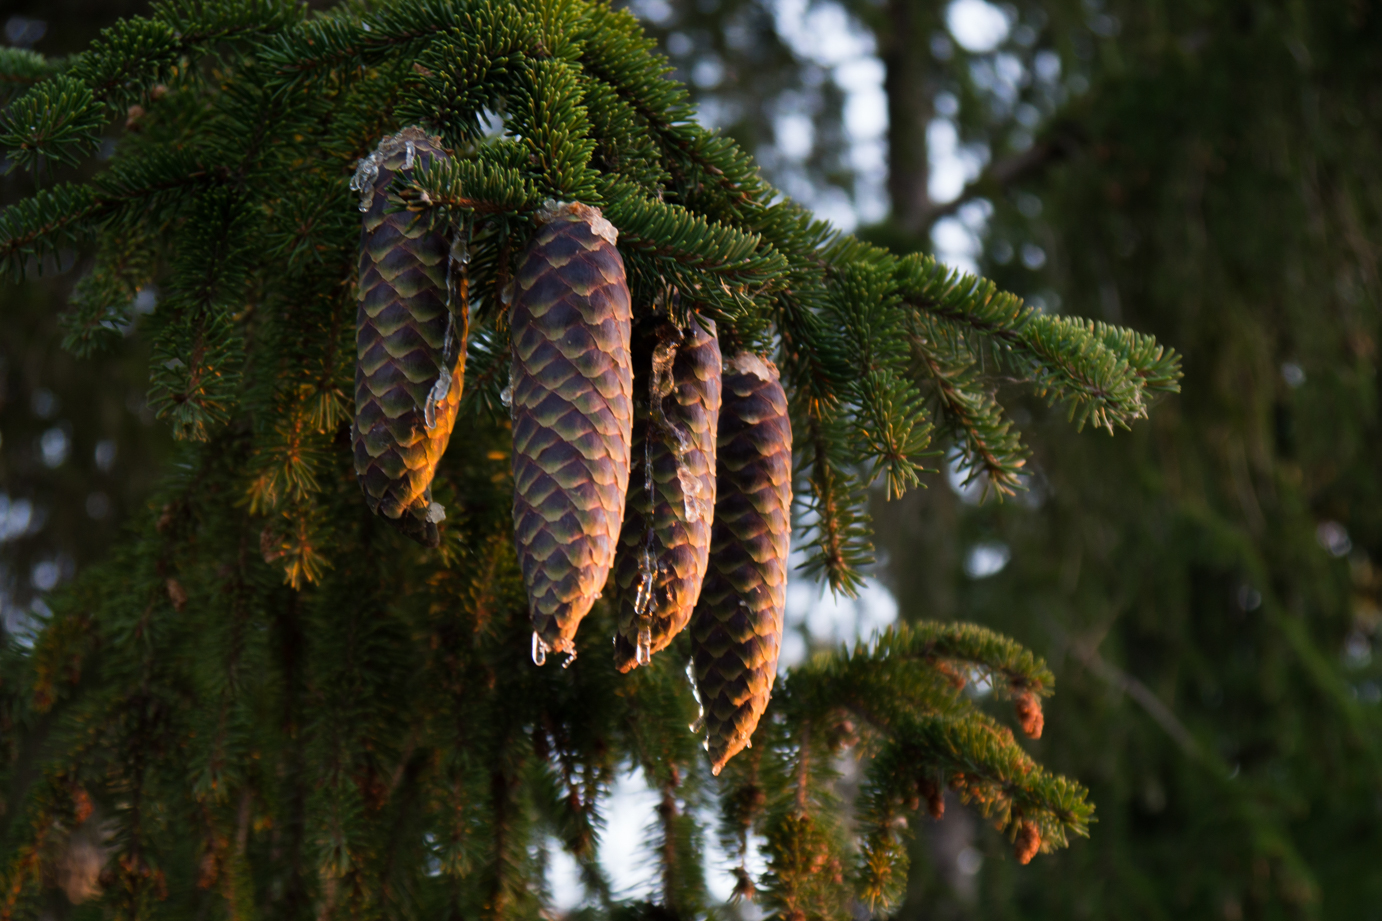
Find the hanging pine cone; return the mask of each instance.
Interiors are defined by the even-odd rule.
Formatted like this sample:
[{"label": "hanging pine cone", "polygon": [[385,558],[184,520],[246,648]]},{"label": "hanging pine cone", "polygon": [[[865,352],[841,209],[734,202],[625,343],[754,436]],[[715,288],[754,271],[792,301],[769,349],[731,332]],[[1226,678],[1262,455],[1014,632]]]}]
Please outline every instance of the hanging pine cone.
[{"label": "hanging pine cone", "polygon": [[790,531],[791,479],[791,432],[786,399],[776,367],[751,352],[740,352],[725,363],[717,441],[717,492],[707,575],[690,624],[694,674],[704,712],[708,749],[715,774],[747,744],[768,703],[775,676],[782,636]]},{"label": "hanging pine cone", "polygon": [[468,321],[461,266],[453,260],[450,234],[433,227],[428,216],[402,211],[386,213],[389,188],[396,175],[447,156],[438,138],[429,138],[420,128],[410,127],[381,141],[373,155],[361,161],[351,187],[360,191],[363,217],[359,262],[357,329],[356,411],[353,434],[355,469],[371,510],[420,543],[437,547],[444,510],[431,499],[431,482],[450,436],[462,393]]},{"label": "hanging pine cone", "polygon": [[602,590],[614,557],[623,516],[629,471],[633,400],[630,349],[631,309],[623,262],[615,247],[617,233],[596,208],[575,203],[548,206],[542,217],[544,223],[525,253],[517,273],[511,311],[514,520],[516,542],[534,626],[533,657],[541,665],[549,652],[575,653],[573,637],[580,622]]},{"label": "hanging pine cone", "polygon": [[685,332],[664,321],[653,334],[646,400],[641,402],[633,430],[635,463],[614,577],[618,592],[619,627],[615,640],[615,664],[622,673],[648,661],[652,654],[665,648],[685,626],[699,597],[706,570],[715,497],[715,443],[721,396],[721,359],[713,321],[695,316]]}]

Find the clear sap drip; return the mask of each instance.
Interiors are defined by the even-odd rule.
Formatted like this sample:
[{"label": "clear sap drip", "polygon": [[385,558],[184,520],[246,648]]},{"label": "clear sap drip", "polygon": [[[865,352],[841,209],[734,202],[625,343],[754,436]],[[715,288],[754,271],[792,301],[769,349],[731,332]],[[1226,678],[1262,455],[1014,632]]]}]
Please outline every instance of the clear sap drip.
[{"label": "clear sap drip", "polygon": [[531,657],[534,664],[538,666],[545,665],[547,654],[550,650],[549,646],[540,636],[536,630],[532,635],[532,640]]},{"label": "clear sap drip", "polygon": [[501,391],[499,397],[500,401],[504,407],[510,411],[510,415],[513,416],[513,399],[514,385],[516,374],[512,361],[509,366],[508,380],[505,386]]},{"label": "clear sap drip", "polygon": [[445,400],[449,392],[452,376],[444,367],[441,373],[428,395],[424,409],[424,419],[426,428],[430,430],[436,426],[436,405]]},{"label": "clear sap drip", "polygon": [[[697,719],[688,727],[693,734],[698,734],[705,730],[705,711],[703,703],[694,675],[694,659],[688,659],[685,669],[685,673],[698,709]],[[708,739],[706,745],[708,746]]]},{"label": "clear sap drip", "polygon": [[450,258],[453,262],[463,266],[468,264],[471,258],[468,245],[469,233],[468,227],[455,236],[453,240],[450,252]]},{"label": "clear sap drip", "polygon": [[654,350],[649,387],[650,408],[652,419],[668,439],[675,459],[678,482],[681,487],[685,517],[688,523],[710,520],[712,512],[705,495],[706,491],[701,479],[692,472],[687,462],[687,458],[693,446],[687,430],[668,418],[663,403],[664,399],[672,394],[676,386],[672,371],[677,351],[684,339],[684,333],[674,327],[667,327]]},{"label": "clear sap drip", "polygon": [[351,190],[360,193],[360,199],[359,210],[366,213],[372,205],[375,192],[374,183],[377,178],[382,159],[378,150],[366,157],[358,161],[356,171],[352,178],[349,186]]},{"label": "clear sap drip", "polygon": [[[451,242],[447,267],[447,308],[453,317],[463,310],[468,313],[468,277],[466,267],[469,261],[470,225],[466,224],[455,229]],[[444,352],[450,353],[450,326],[448,326],[448,337]]]},{"label": "clear sap drip", "polygon": [[411,139],[405,142],[405,155],[402,169],[406,171],[412,169],[414,163],[416,152],[415,144]]},{"label": "clear sap drip", "polygon": [[568,649],[566,658],[562,664],[562,669],[566,669],[577,659],[577,652],[574,646],[573,646]]},{"label": "clear sap drip", "polygon": [[653,606],[657,569],[655,550],[655,531],[653,526],[655,505],[655,486],[652,461],[652,431],[650,427],[645,434],[644,469],[644,488],[648,503],[647,512],[647,524],[642,548],[639,553],[639,570],[633,612],[639,627],[635,647],[635,663],[639,666],[650,664],[651,655],[651,610]]},{"label": "clear sap drip", "polygon": [[645,546],[640,553],[639,568],[639,575],[634,604],[634,615],[641,619],[649,617],[655,593],[655,586],[657,567],[653,557],[651,547]]},{"label": "clear sap drip", "polygon": [[468,225],[459,229],[453,238],[449,253],[449,257],[452,263],[461,266],[467,266],[470,260],[469,242],[470,230]]},{"label": "clear sap drip", "polygon": [[709,504],[704,495],[705,489],[700,477],[696,476],[679,457],[677,472],[682,491],[686,518],[689,523],[711,520],[711,512]]},{"label": "clear sap drip", "polygon": [[453,373],[446,363],[454,346],[454,315],[448,315],[442,353],[442,366],[439,370],[439,375],[427,397],[424,408],[424,421],[427,429],[434,429],[436,422],[436,406],[447,398],[452,383]]},{"label": "clear sap drip", "polygon": [[645,666],[650,663],[652,638],[650,624],[644,623],[638,631],[635,655],[635,660],[638,665]]}]

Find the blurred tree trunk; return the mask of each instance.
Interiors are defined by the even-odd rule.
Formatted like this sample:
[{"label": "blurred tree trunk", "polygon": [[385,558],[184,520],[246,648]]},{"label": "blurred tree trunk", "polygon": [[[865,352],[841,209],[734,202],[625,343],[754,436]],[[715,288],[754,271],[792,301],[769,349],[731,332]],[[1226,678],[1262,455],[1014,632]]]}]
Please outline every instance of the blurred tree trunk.
[{"label": "blurred tree trunk", "polygon": [[937,4],[926,0],[889,0],[880,16],[870,17],[886,23],[886,28],[875,29],[880,55],[885,67],[884,87],[888,105],[888,189],[893,221],[899,229],[914,235],[924,234],[928,228],[924,226],[929,209],[927,128],[933,114],[938,81],[929,47],[929,37],[938,24]]}]

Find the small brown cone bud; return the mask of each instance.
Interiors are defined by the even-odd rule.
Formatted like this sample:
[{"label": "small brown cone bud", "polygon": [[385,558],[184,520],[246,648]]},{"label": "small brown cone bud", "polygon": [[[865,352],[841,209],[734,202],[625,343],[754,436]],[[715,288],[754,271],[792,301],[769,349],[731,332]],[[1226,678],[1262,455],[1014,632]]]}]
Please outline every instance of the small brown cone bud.
[{"label": "small brown cone bud", "polygon": [[791,481],[791,431],[786,399],[776,367],[751,352],[740,352],[725,362],[717,442],[717,490],[708,572],[690,625],[694,675],[704,711],[708,750],[715,774],[735,754],[746,747],[768,703],[776,671],[782,636],[790,529]]},{"label": "small brown cone bud", "polygon": [[450,234],[433,227],[430,216],[405,211],[385,212],[394,178],[447,156],[438,138],[429,138],[420,128],[410,127],[381,141],[375,152],[361,162],[351,187],[361,191],[362,228],[359,259],[357,330],[356,407],[353,435],[355,469],[370,509],[411,538],[431,547],[440,545],[438,525],[445,511],[431,499],[431,484],[453,427],[462,394],[468,318],[459,265],[453,265]]},{"label": "small brown cone bud", "polygon": [[1044,726],[1044,716],[1040,701],[1035,695],[1029,692],[1024,692],[1015,699],[1015,709],[1024,734],[1030,738],[1036,739],[1041,737]]},{"label": "small brown cone bud", "polygon": [[182,612],[187,604],[188,596],[185,589],[176,578],[168,578],[166,581],[166,588],[170,601],[177,612]]},{"label": "small brown cone bud", "polygon": [[534,627],[533,658],[540,665],[548,652],[574,653],[574,634],[603,588],[613,562],[623,517],[629,474],[633,400],[632,366],[630,354],[631,308],[623,262],[615,246],[617,233],[595,207],[564,203],[545,208],[545,223],[533,238],[518,268],[511,310],[513,455],[515,540]]},{"label": "small brown cone bud", "polygon": [[94,807],[88,791],[81,787],[75,787],[73,793],[74,825],[81,825],[94,813]]},{"label": "small brown cone bud", "polygon": [[928,813],[933,819],[939,820],[944,816],[945,808],[943,790],[929,779],[921,779],[919,783],[919,791],[926,801]]},{"label": "small brown cone bud", "polygon": [[686,625],[699,598],[707,566],[716,489],[715,473],[716,437],[721,398],[721,358],[713,321],[695,316],[684,333],[666,322],[654,333],[647,384],[633,427],[633,470],[613,581],[617,588],[619,624],[615,644],[615,664],[622,673],[647,662],[653,654],[665,648]]},{"label": "small brown cone bud", "polygon": [[1014,853],[1019,863],[1026,866],[1039,852],[1041,845],[1041,835],[1036,825],[1030,822],[1023,822],[1014,844]]}]

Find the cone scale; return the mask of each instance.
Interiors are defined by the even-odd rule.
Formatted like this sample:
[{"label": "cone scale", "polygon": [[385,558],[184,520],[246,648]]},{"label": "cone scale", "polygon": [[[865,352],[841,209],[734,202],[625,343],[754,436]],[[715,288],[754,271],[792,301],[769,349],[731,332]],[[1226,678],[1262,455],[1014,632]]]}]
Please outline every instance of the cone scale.
[{"label": "cone scale", "polygon": [[411,127],[382,140],[375,152],[361,162],[351,187],[361,192],[362,228],[359,261],[357,326],[356,411],[352,434],[355,469],[369,508],[408,536],[430,547],[440,544],[438,524],[445,512],[431,497],[431,483],[451,433],[462,394],[468,317],[459,265],[453,264],[451,237],[425,216],[404,211],[386,212],[389,190],[396,177],[447,156],[438,138],[430,138],[419,128]]},{"label": "cone scale", "polygon": [[713,771],[718,774],[726,762],[747,745],[769,701],[781,645],[790,535],[791,477],[791,431],[786,399],[776,367],[751,352],[738,352],[725,362],[717,439],[717,492],[707,574],[690,625],[692,668],[703,710],[703,723]]},{"label": "cone scale", "polygon": [[646,383],[633,431],[634,467],[613,582],[617,588],[618,632],[615,638],[615,663],[624,673],[650,660],[651,655],[667,647],[688,622],[699,597],[707,566],[716,489],[715,477],[716,435],[720,408],[722,363],[713,321],[695,316],[685,332],[664,321],[653,334]]},{"label": "cone scale", "polygon": [[513,423],[514,525],[516,546],[533,619],[533,660],[541,665],[550,651],[575,655],[574,637],[578,626],[601,593],[613,562],[624,512],[629,473],[633,402],[632,364],[630,355],[631,309],[623,262],[615,247],[617,233],[596,208],[578,204],[549,205],[517,269],[510,316],[512,346],[511,409]]}]

